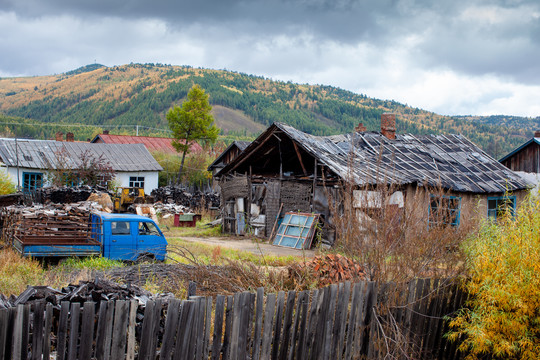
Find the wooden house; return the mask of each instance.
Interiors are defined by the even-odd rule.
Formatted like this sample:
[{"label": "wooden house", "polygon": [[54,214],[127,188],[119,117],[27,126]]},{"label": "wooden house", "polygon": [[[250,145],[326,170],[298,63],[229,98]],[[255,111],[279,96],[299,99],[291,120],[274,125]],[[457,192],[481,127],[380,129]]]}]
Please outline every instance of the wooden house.
[{"label": "wooden house", "polygon": [[[366,203],[377,203],[376,195],[367,190],[392,185],[393,193],[391,197],[394,205],[402,208],[406,207],[407,199],[420,189],[426,193],[426,214],[433,210],[433,203],[429,189],[441,188],[446,191],[450,200],[445,202],[453,214],[452,225],[459,225],[460,219],[473,211],[485,217],[497,217],[502,203],[514,208],[525,195],[529,183],[488,155],[462,135],[432,135],[420,136],[408,134],[395,135],[395,114],[382,114],[381,132],[366,132],[364,126],[359,126],[356,132],[332,136],[312,136],[282,123],[274,123],[245,149],[241,154],[217,173],[222,194],[223,231],[241,235],[246,227],[253,228],[258,235],[270,236],[278,218],[288,211],[320,214],[330,229],[333,215],[330,210],[328,196],[345,182],[354,185],[357,206],[374,206]],[[325,240],[330,246],[333,242],[333,231],[326,231]],[[373,198],[361,201],[361,196]]]}]

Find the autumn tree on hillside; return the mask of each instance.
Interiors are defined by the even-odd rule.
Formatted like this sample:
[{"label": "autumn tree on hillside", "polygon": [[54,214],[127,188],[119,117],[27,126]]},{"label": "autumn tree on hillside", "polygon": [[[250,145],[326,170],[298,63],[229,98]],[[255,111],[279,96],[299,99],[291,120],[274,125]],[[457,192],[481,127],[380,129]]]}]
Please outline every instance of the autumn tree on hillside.
[{"label": "autumn tree on hillside", "polygon": [[189,92],[187,96],[187,100],[183,102],[181,106],[175,106],[167,113],[167,119],[174,138],[173,145],[178,152],[183,154],[177,180],[178,185],[181,180],[186,154],[189,153],[191,144],[196,141],[203,140],[207,143],[212,144],[217,140],[219,129],[214,124],[214,119],[210,112],[212,108],[209,104],[208,100],[208,96],[202,88],[198,85],[194,85]]}]

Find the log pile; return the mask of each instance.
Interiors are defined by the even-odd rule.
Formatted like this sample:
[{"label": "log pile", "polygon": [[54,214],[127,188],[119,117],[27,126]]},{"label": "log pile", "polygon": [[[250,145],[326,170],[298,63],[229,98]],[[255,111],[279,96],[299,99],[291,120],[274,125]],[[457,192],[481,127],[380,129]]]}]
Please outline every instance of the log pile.
[{"label": "log pile", "polygon": [[199,210],[213,208],[218,208],[220,204],[220,196],[216,193],[204,193],[198,190],[192,193],[191,193],[180,187],[167,186],[158,188],[152,191],[151,195],[153,196],[156,202],[161,202],[165,204],[173,204],[180,205],[193,210]]},{"label": "log pile", "polygon": [[79,187],[47,187],[36,190],[36,201],[43,204],[50,203],[62,204],[67,203],[74,203],[84,201],[86,201],[91,194],[95,192],[107,192],[107,189],[101,187],[97,188],[93,188],[89,186],[81,186]]}]

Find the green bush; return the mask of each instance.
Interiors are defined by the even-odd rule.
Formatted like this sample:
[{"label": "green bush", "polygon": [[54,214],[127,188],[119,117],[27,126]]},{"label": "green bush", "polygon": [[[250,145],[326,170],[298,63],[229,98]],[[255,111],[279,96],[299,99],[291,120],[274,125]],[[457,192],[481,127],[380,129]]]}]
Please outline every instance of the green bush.
[{"label": "green bush", "polygon": [[9,177],[7,173],[0,171],[0,195],[5,195],[9,194],[14,193],[16,192],[16,188],[15,186]]}]

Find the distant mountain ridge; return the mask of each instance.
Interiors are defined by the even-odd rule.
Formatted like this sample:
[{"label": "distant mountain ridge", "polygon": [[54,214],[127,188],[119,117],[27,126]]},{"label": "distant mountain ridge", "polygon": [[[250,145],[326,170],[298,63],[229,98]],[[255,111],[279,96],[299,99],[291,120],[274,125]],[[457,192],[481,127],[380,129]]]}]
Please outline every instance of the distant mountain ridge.
[{"label": "distant mountain ridge", "polygon": [[[370,130],[379,131],[380,114],[391,111],[397,115],[397,132],[417,134],[442,133],[462,133],[495,157],[500,157],[531,137],[534,131],[540,129],[540,118],[527,118],[511,116],[444,116],[391,101],[375,99],[331,86],[297,84],[272,80],[257,76],[221,70],[197,69],[187,66],[176,66],[157,64],[136,64],[108,67],[98,64],[91,64],[59,75],[35,77],[0,78],[0,122],[21,124],[17,126],[0,125],[0,130],[14,132],[17,136],[52,137],[60,122],[66,126],[81,125],[72,129],[78,139],[85,139],[105,127],[120,133],[132,132],[137,124],[146,135],[163,133],[167,128],[166,113],[173,105],[180,104],[193,84],[199,84],[209,94],[216,121],[226,134],[237,136],[255,136],[274,121],[287,123],[303,131],[317,135],[324,135],[351,132],[360,121]],[[45,125],[39,127],[27,125],[37,123]]]}]

